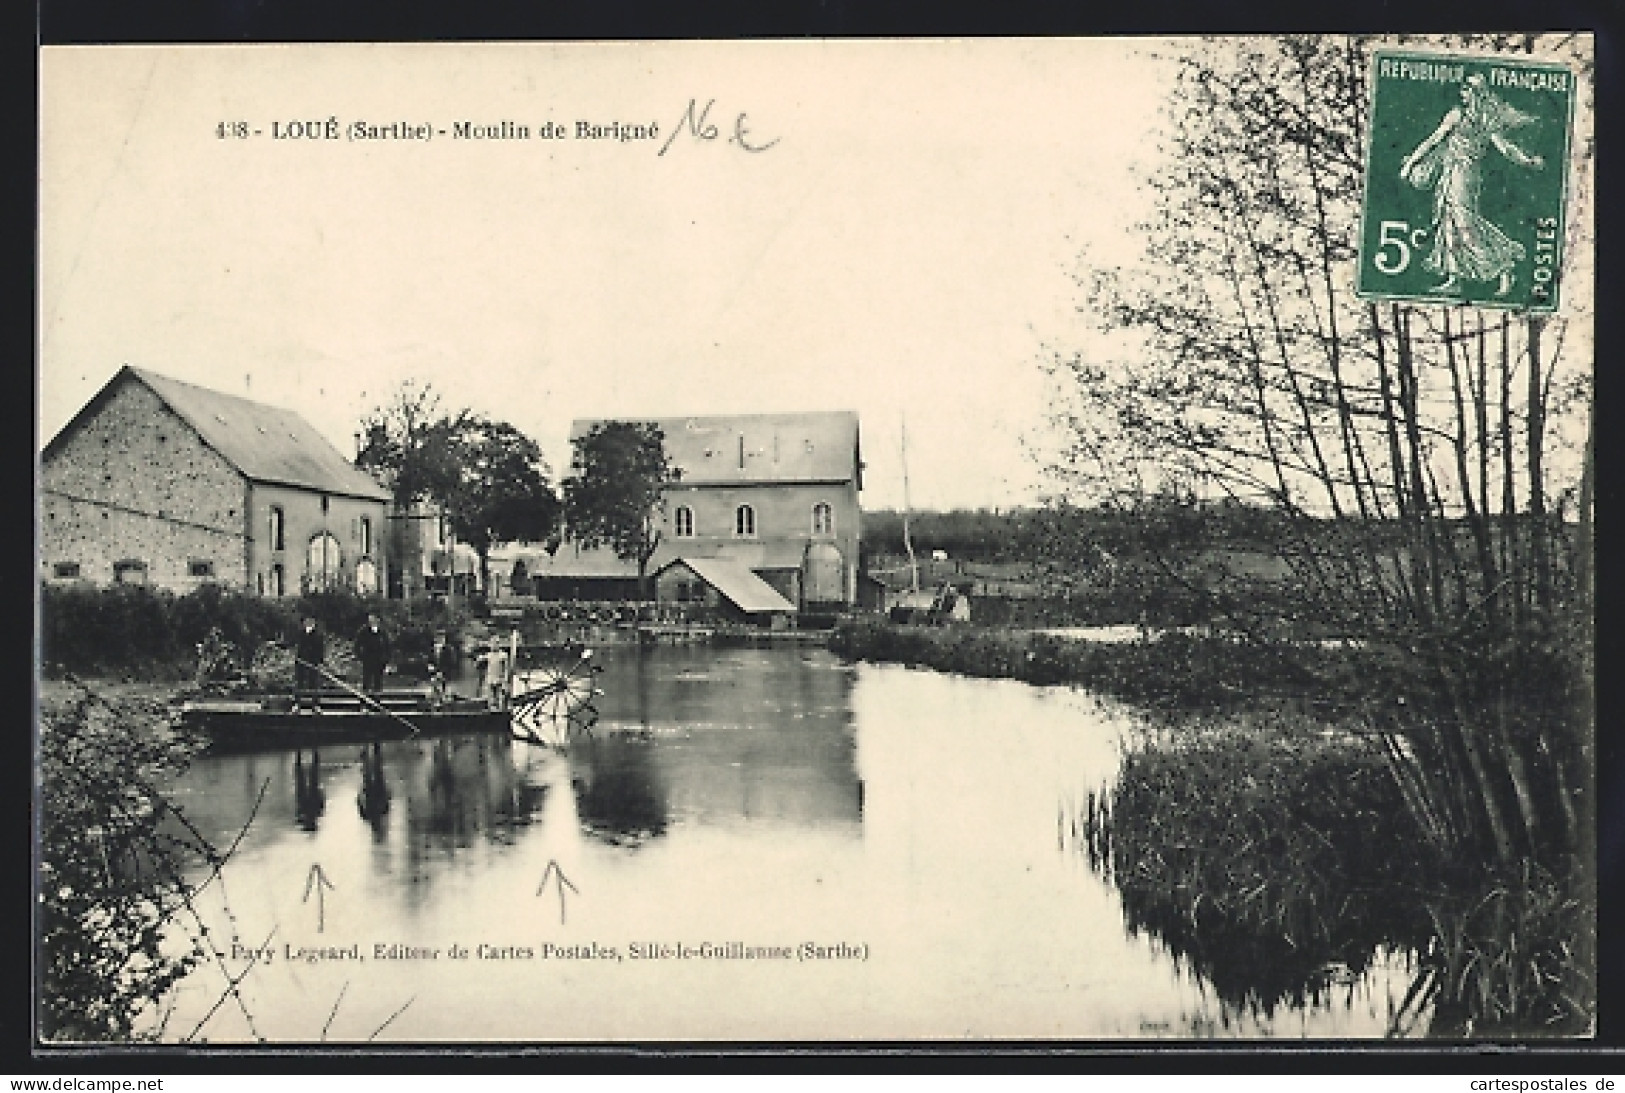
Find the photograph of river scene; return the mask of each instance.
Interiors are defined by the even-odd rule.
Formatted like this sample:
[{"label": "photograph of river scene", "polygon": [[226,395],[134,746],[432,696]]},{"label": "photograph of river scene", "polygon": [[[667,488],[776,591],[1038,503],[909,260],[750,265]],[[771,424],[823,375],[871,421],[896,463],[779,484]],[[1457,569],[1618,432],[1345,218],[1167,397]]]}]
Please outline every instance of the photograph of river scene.
[{"label": "photograph of river scene", "polygon": [[33,1020],[39,1050],[524,1045],[1294,1043],[1587,1044],[1597,1033],[1592,37],[1574,32],[1491,35],[253,46],[96,46],[42,49]]}]

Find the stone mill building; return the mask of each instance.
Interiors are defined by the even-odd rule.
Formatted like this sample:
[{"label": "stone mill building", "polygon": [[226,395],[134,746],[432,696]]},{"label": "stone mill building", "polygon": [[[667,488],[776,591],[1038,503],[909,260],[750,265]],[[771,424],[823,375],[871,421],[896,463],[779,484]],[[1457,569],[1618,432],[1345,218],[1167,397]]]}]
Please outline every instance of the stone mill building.
[{"label": "stone mill building", "polygon": [[377,593],[387,586],[383,541],[389,495],[296,413],[125,366],[46,444],[41,456],[39,554],[44,579],[54,582],[145,583],[183,593],[210,581],[274,597],[327,588]]},{"label": "stone mill building", "polygon": [[[857,602],[860,564],[862,463],[858,414],[847,410],[789,413],[645,418],[661,428],[666,453],[678,479],[664,489],[660,544],[649,564],[660,600],[698,601],[718,593],[747,611],[824,612],[848,609]],[[583,551],[567,543],[555,554],[531,553],[526,562],[539,591],[556,586],[575,596],[594,596],[594,586],[635,589],[635,567],[604,550]],[[577,419],[571,428],[572,439],[587,434],[598,421]]]}]

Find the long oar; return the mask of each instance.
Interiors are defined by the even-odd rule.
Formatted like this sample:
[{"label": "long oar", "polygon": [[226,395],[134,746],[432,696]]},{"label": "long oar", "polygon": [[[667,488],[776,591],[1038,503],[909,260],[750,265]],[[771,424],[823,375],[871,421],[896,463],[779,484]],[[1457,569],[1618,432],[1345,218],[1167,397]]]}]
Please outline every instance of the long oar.
[{"label": "long oar", "polygon": [[419,734],[419,728],[407,719],[380,704],[364,693],[352,687],[342,680],[328,672],[321,666],[307,662],[296,656],[294,656],[295,663],[304,665],[313,669],[348,693],[356,697],[376,710],[398,721],[409,728],[413,737]]}]

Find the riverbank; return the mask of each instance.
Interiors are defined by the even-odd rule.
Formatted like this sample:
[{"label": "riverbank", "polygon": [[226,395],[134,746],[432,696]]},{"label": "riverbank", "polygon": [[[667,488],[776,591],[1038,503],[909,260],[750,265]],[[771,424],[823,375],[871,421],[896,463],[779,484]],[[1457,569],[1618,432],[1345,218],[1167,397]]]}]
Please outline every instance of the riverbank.
[{"label": "riverbank", "polygon": [[1326,996],[1387,956],[1408,954],[1414,982],[1403,1003],[1388,1015],[1390,1037],[1585,1036],[1595,1018],[1594,889],[1585,872],[1527,858],[1512,864],[1487,863],[1419,835],[1415,814],[1377,737],[1305,730],[1282,719],[1181,714],[1178,730],[1144,734],[1126,748],[1117,778],[1070,817],[1095,871],[1111,879],[1122,894],[1125,922],[1201,974],[1231,1007],[1265,1012]]},{"label": "riverbank", "polygon": [[1337,712],[1358,706],[1360,691],[1352,685],[1357,672],[1368,666],[1372,655],[1341,647],[1296,643],[1255,643],[1224,636],[1170,630],[1144,640],[1097,642],[1021,629],[903,625],[869,617],[843,620],[830,636],[829,649],[849,660],[899,663],[983,678],[1009,678],[1040,685],[1071,684],[1144,704],[1196,708],[1221,708],[1281,701]]}]

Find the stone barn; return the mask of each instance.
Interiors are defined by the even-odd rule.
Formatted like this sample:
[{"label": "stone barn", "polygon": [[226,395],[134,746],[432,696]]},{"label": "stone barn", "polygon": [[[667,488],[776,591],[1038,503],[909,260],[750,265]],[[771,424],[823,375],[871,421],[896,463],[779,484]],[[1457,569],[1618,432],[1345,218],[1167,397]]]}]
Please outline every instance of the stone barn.
[{"label": "stone barn", "polygon": [[45,447],[41,455],[39,552],[43,578],[50,582],[143,583],[183,593],[209,581],[274,597],[327,588],[380,593],[388,584],[384,548],[388,494],[295,413],[125,365]]}]

